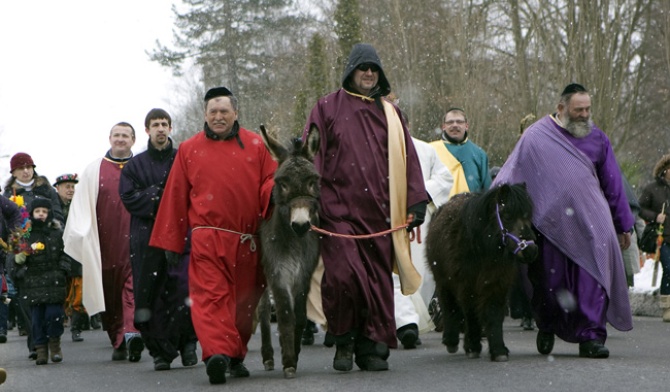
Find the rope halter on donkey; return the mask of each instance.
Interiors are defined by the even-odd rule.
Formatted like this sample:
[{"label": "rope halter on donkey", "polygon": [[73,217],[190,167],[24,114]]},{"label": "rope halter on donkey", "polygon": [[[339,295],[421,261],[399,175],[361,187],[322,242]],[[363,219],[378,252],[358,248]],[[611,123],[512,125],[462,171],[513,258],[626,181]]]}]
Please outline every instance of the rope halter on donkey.
[{"label": "rope halter on donkey", "polygon": [[530,245],[534,244],[534,241],[531,240],[527,241],[516,236],[504,227],[503,223],[501,219],[499,210],[500,210],[499,203],[496,203],[496,215],[502,235],[502,243],[504,247],[506,244],[506,238],[509,238],[516,243],[517,246],[513,253],[515,256],[519,252],[524,250]]}]

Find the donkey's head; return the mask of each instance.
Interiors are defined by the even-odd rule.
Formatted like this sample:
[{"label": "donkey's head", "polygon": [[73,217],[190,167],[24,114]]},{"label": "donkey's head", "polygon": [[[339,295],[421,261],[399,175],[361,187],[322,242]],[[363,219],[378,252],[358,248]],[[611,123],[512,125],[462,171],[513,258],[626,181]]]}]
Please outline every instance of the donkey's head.
[{"label": "donkey's head", "polygon": [[319,132],[315,125],[311,127],[304,142],[296,138],[288,148],[284,146],[268,134],[265,128],[262,124],[260,128],[262,137],[267,148],[278,163],[278,167],[274,175],[275,186],[273,190],[273,198],[275,205],[275,214],[279,214],[281,220],[286,222],[297,235],[303,235],[310,229],[311,225],[318,225],[318,201],[320,193],[320,176],[313,164],[314,157],[319,147]]},{"label": "donkey's head", "polygon": [[536,241],[536,237],[532,228],[533,203],[527,191],[525,184],[502,184],[493,190],[494,194],[495,204],[491,209],[495,215],[494,219],[500,231],[499,239],[504,247],[506,252],[510,252],[520,262],[525,263],[529,263],[535,260],[538,255],[539,251]]}]

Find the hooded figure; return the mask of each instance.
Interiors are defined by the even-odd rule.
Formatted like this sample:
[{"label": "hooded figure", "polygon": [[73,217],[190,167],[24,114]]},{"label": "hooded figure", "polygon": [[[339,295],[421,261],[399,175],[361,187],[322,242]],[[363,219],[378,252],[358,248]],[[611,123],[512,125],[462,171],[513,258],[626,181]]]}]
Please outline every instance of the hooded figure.
[{"label": "hooded figure", "polygon": [[378,74],[379,74],[377,84],[368,96],[376,99],[388,95],[391,91],[390,85],[384,73],[381,61],[375,50],[371,45],[359,43],[353,47],[344,70],[342,81],[342,87],[350,92],[359,93],[356,88],[352,85],[352,76],[353,72],[359,65],[367,63],[376,65],[379,69]]},{"label": "hooded figure", "polygon": [[[351,236],[376,234],[406,223],[408,215],[413,217],[410,229],[421,224],[424,219],[427,197],[419,161],[408,130],[400,119],[399,109],[383,98],[391,89],[375,49],[368,44],[355,44],[351,52],[342,77],[342,88],[320,99],[312,110],[305,128],[304,138],[313,124],[321,131],[320,146],[314,163],[321,176],[320,227],[331,232]],[[386,235],[363,239],[323,236],[320,243],[324,277],[314,291],[321,289],[322,298],[315,306],[322,305],[329,336],[338,345],[332,367],[341,371],[351,370],[354,362],[363,370],[388,370],[389,347],[397,347],[392,272],[397,267],[405,295],[417,289],[421,279],[411,265],[408,240],[406,254],[402,244],[407,232],[402,229]]]}]

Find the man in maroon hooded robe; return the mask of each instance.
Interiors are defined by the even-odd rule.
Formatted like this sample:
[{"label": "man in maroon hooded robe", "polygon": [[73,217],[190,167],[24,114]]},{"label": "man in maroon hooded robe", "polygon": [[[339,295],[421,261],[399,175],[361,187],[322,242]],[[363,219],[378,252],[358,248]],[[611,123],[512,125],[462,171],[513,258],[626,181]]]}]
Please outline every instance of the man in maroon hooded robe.
[{"label": "man in maroon hooded robe", "polygon": [[[428,197],[424,185],[419,161],[407,129],[399,120],[395,122],[406,152],[402,158],[389,152],[392,126],[386,116],[399,117],[398,108],[382,100],[391,90],[382,68],[381,62],[374,48],[366,44],[358,44],[353,47],[344,72],[341,89],[320,99],[312,110],[306,125],[307,131],[314,123],[322,134],[320,148],[314,163],[322,177],[320,220],[322,229],[339,234],[354,235],[374,234],[391,228],[393,182],[390,163],[395,159],[404,159],[406,184],[406,215],[413,215],[412,228],[423,222]],[[328,333],[335,341],[337,349],[333,365],[336,370],[347,371],[352,369],[354,352],[359,369],[372,371],[388,369],[389,347],[397,347],[394,313],[394,297],[392,275],[394,260],[394,242],[390,234],[366,239],[325,236],[321,237],[321,253],[325,270],[322,282],[322,303],[327,322]]]}]

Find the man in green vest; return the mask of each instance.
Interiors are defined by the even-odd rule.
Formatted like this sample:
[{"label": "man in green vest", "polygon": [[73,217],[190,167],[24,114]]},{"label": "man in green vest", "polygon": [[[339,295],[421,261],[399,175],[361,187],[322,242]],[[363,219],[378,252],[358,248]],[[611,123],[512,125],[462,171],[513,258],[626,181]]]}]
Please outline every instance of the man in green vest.
[{"label": "man in green vest", "polygon": [[441,161],[448,167],[454,177],[454,184],[451,195],[464,192],[482,192],[488,190],[491,182],[489,174],[487,153],[469,139],[468,134],[469,126],[465,112],[460,108],[454,107],[447,110],[441,124],[442,134],[442,140],[432,142],[431,144],[437,151]]}]

